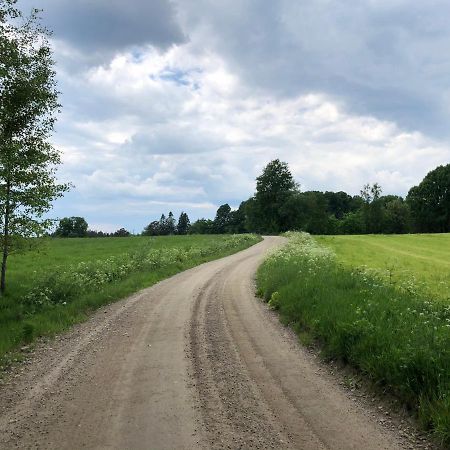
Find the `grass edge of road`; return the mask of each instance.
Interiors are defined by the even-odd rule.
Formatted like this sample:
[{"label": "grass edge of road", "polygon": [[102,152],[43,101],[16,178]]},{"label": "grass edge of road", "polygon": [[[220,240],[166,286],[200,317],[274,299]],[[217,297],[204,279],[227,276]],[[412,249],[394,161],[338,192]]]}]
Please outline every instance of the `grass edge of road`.
[{"label": "grass edge of road", "polygon": [[432,301],[420,291],[403,289],[390,285],[374,274],[361,269],[351,269],[340,264],[331,250],[318,244],[311,236],[305,233],[287,233],[288,244],[272,252],[259,268],[257,274],[257,291],[271,307],[279,312],[282,322],[291,326],[304,343],[317,343],[326,359],[342,361],[355,369],[382,391],[391,393],[416,414],[423,429],[431,433],[446,446],[450,446],[450,305],[438,300]]},{"label": "grass edge of road", "polygon": [[[125,277],[102,285],[97,289],[93,289],[78,296],[71,301],[45,305],[33,314],[25,315],[17,314],[17,320],[11,320],[3,330],[1,337],[8,336],[8,342],[4,343],[0,356],[0,379],[5,371],[14,364],[26,358],[28,353],[33,349],[34,342],[39,338],[46,337],[50,338],[69,329],[75,324],[85,321],[100,307],[118,301],[143,289],[151,286],[178,273],[208,262],[225,257],[246,249],[262,241],[262,236],[246,235],[245,239],[232,240],[230,246],[218,246],[202,252],[197,252],[194,257],[171,261],[152,270],[141,270],[130,273]],[[5,312],[9,305],[3,300],[0,306]]]}]

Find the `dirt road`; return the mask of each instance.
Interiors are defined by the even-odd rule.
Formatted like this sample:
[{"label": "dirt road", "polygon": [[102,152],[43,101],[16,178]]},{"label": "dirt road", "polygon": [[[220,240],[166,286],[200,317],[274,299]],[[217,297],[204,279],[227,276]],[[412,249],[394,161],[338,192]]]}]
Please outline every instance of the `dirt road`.
[{"label": "dirt road", "polygon": [[282,448],[315,449],[402,449],[402,443],[352,400],[331,378],[320,371],[317,363],[254,297],[254,273],[266,250],[280,243],[280,238],[266,238],[263,242],[243,252],[189,270],[96,313],[90,320],[52,343],[40,346],[30,360],[9,382],[0,388],[0,448],[110,449]]}]

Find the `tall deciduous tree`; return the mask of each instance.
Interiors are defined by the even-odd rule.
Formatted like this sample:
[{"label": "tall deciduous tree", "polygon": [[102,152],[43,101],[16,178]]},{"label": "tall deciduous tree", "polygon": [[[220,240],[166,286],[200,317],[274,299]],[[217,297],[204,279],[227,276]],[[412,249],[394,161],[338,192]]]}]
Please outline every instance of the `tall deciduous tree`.
[{"label": "tall deciduous tree", "polygon": [[16,0],[0,0],[0,211],[1,249],[2,255],[0,289],[1,293],[5,292],[7,259],[19,237],[37,236],[47,230],[52,222],[43,218],[50,208],[53,201],[68,189],[67,185],[58,184],[55,177],[55,168],[60,162],[60,153],[48,143],[55,121],[55,115],[59,108],[52,54],[48,41],[49,33],[39,24],[38,11],[34,10],[29,18],[23,18],[20,11],[16,8]]},{"label": "tall deciduous tree", "polygon": [[260,223],[253,224],[256,231],[273,232],[286,231],[286,227],[283,219],[283,215],[280,213],[281,207],[285,204],[289,197],[297,191],[297,186],[289,169],[287,163],[281,162],[278,158],[267,164],[262,173],[257,179],[256,193],[254,197],[256,210],[255,220]]},{"label": "tall deciduous tree", "polygon": [[241,234],[239,233],[244,233],[248,231],[246,225],[247,218],[246,213],[246,202],[241,202],[241,203],[238,209],[231,212],[231,217],[230,221],[229,230],[232,233]]},{"label": "tall deciduous tree", "polygon": [[88,229],[88,224],[83,217],[66,217],[61,219],[57,228],[55,232],[55,236],[60,237],[86,237]]},{"label": "tall deciduous tree", "polygon": [[362,199],[364,200],[364,204],[362,210],[366,228],[366,232],[371,233],[381,233],[383,229],[384,211],[383,204],[380,200],[382,189],[378,183],[374,183],[372,186],[369,184],[364,185],[362,190],[360,191]]},{"label": "tall deciduous tree", "polygon": [[385,220],[383,228],[383,233],[390,233],[401,234],[409,232],[411,227],[411,214],[409,205],[400,197],[397,197],[387,202],[385,208],[386,209],[385,216]]},{"label": "tall deciduous tree", "polygon": [[229,227],[232,219],[231,208],[228,203],[227,203],[220,206],[217,211],[215,216],[214,223],[215,233],[221,234],[229,232]]},{"label": "tall deciduous tree", "polygon": [[203,218],[197,220],[193,223],[191,225],[189,230],[190,234],[214,234],[214,223],[212,220]]},{"label": "tall deciduous tree", "polygon": [[152,221],[150,224],[145,227],[143,232],[141,233],[145,236],[158,236],[160,233],[160,222],[158,221]]},{"label": "tall deciduous tree", "polygon": [[338,219],[342,219],[345,215],[353,210],[353,198],[348,194],[342,191],[335,192],[325,191],[324,195],[327,201],[327,212],[334,215]]},{"label": "tall deciduous tree", "polygon": [[428,173],[420,184],[410,189],[407,197],[407,201],[411,208],[411,212],[415,222],[416,230],[424,232],[450,232],[450,164],[443,166],[439,166]]}]

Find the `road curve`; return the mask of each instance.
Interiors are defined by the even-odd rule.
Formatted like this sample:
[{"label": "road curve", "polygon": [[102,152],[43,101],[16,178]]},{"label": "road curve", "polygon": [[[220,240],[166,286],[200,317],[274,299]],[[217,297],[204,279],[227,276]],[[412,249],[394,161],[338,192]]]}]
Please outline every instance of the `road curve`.
[{"label": "road curve", "polygon": [[367,414],[327,377],[318,373],[318,367],[309,354],[291,339],[254,296],[254,273],[267,250],[281,243],[281,238],[271,237],[245,251],[186,271],[99,311],[89,320],[58,339],[39,347],[28,363],[0,388],[0,448],[111,449],[281,448],[286,449],[402,449],[402,443]]}]

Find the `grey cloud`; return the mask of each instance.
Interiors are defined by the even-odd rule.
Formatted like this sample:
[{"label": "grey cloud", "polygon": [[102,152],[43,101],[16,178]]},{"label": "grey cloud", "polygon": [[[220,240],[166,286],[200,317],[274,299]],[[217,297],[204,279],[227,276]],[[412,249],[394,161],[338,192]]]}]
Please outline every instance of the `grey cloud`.
[{"label": "grey cloud", "polygon": [[162,126],[156,127],[150,132],[141,132],[134,135],[130,141],[123,144],[122,150],[129,150],[138,153],[152,155],[160,155],[195,154],[199,153],[212,152],[218,149],[223,142],[218,140],[212,136],[208,136],[205,132],[199,133],[197,129],[190,127],[183,127],[172,123]]},{"label": "grey cloud", "polygon": [[74,48],[83,52],[86,59],[101,59],[128,48],[150,44],[160,48],[166,48],[175,43],[183,42],[185,38],[176,21],[174,8],[169,0],[135,0],[128,2],[117,0],[25,0],[20,4],[24,12],[34,7],[45,10],[42,15],[44,22],[54,33],[54,39],[64,41]]},{"label": "grey cloud", "polygon": [[450,93],[449,62],[446,57],[450,43],[450,30],[446,24],[450,13],[450,4],[442,0],[430,2],[385,1],[342,2],[337,0],[295,2],[291,1],[267,2],[261,9],[261,2],[255,0],[239,1],[184,1],[179,2],[185,26],[200,43],[211,47],[225,58],[231,69],[250,85],[282,97],[288,97],[312,91],[324,92],[345,103],[350,111],[361,114],[371,114],[379,118],[393,120],[406,129],[419,129],[435,135],[448,137],[448,97]]}]

